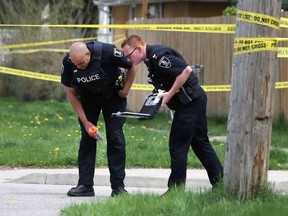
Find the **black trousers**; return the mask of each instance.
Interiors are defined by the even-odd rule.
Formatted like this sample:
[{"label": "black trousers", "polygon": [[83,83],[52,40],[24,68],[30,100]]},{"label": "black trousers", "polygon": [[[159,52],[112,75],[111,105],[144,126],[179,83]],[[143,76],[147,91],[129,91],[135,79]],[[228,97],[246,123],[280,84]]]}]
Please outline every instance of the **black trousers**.
[{"label": "black trousers", "polygon": [[190,146],[206,170],[211,184],[214,186],[223,175],[223,168],[214,150],[209,141],[208,134],[206,113],[207,99],[206,95],[196,99],[189,103],[176,109],[172,123],[169,141],[169,150],[171,158],[171,173],[168,182],[168,187],[184,185],[186,181],[187,159]]},{"label": "black trousers", "polygon": [[[125,111],[127,103],[126,98],[121,98],[115,94],[112,97],[108,99],[101,95],[96,95],[81,97],[81,102],[87,117],[89,121],[96,125],[101,111],[102,111],[105,123],[107,143],[107,155],[110,178],[111,188],[114,189],[120,186],[124,186],[126,153],[125,144],[125,138],[122,129],[126,118],[112,118],[111,116],[112,112]],[[93,180],[94,176],[97,144],[95,139],[91,138],[86,131],[81,121],[79,120],[82,134],[80,142],[80,147],[78,153],[79,178],[78,185],[86,185],[91,186],[95,184]],[[100,128],[99,133],[104,132]],[[104,143],[100,143],[100,145],[105,145]]]}]

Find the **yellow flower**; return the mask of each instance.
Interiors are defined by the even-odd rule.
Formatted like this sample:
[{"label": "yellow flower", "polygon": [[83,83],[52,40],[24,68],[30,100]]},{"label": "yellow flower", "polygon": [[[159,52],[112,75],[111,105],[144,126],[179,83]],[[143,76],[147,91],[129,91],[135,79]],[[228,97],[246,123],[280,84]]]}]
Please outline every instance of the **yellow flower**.
[{"label": "yellow flower", "polygon": [[68,137],[71,137],[71,134],[67,134]]},{"label": "yellow flower", "polygon": [[48,118],[45,118],[44,121],[48,121]]},{"label": "yellow flower", "polygon": [[59,120],[63,120],[63,117],[58,114],[57,115],[57,116]]}]

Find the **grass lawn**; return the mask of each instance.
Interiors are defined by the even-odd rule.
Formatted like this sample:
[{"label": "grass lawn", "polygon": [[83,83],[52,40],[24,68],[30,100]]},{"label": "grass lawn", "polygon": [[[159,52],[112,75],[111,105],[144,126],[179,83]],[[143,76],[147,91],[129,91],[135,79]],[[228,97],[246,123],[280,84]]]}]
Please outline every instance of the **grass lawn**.
[{"label": "grass lawn", "polygon": [[255,216],[259,215],[264,216],[284,216],[288,210],[288,196],[274,193],[274,192],[268,190],[263,192],[260,196],[255,199],[247,201],[241,201],[232,198],[223,193],[221,187],[218,190],[197,192],[191,192],[173,191],[163,197],[157,195],[141,194],[122,196],[95,203],[85,203],[71,206],[61,210],[61,216],[80,216],[84,215],[103,216],[133,216],[137,215],[142,216],[176,216],[185,215],[197,216],[201,215],[210,216]]},{"label": "grass lawn", "polygon": [[[0,114],[1,118],[0,125],[0,166],[27,167],[72,167],[77,166],[77,155],[80,136],[78,121],[70,103],[53,101],[20,102],[13,99],[0,98]],[[119,197],[96,203],[85,203],[69,207],[62,210],[61,215],[102,215],[197,215],[284,215],[288,210],[288,196],[265,191],[259,198],[244,202],[227,197],[221,190],[217,191],[187,192],[175,191],[162,198],[157,195],[139,194]],[[140,121],[133,119],[127,119],[124,128],[127,150],[127,167],[154,167],[169,168],[168,140],[170,127],[168,114],[159,113],[154,120]],[[269,168],[275,170],[279,169],[288,170],[288,150],[287,136],[288,124],[280,117],[273,122],[272,145]],[[209,134],[215,136],[225,136],[227,128],[226,117],[208,117]],[[105,140],[104,143],[99,143],[97,148],[97,167],[107,167],[106,146]],[[211,143],[223,164],[225,156],[225,142],[214,141]],[[190,150],[188,164],[188,168],[202,168],[201,164]],[[103,120],[101,117],[98,125],[105,138],[105,129]]]},{"label": "grass lawn", "polygon": [[[77,118],[70,104],[66,102],[49,101],[21,102],[5,98],[0,98],[0,118],[1,116],[0,127],[1,131],[0,138],[0,166],[22,166],[45,167],[64,167],[77,166],[77,155],[80,136],[80,131]],[[127,119],[124,128],[127,150],[127,167],[158,167],[169,168],[168,140],[170,127],[168,114],[160,113],[152,120],[140,121],[133,119]],[[272,143],[272,148],[270,156],[270,169],[288,169],[288,151],[287,153],[288,145],[286,136],[288,124],[279,117],[273,126]],[[226,118],[222,117],[209,117],[208,122],[209,134],[215,136],[225,136],[227,128]],[[99,143],[97,151],[97,167],[107,166],[106,148],[106,142]],[[212,141],[212,144],[221,161],[224,162],[225,152],[225,142]],[[202,166],[191,150],[188,156],[188,167],[198,168],[202,168]],[[101,117],[98,124],[101,133],[105,136],[105,129],[103,120]]]}]

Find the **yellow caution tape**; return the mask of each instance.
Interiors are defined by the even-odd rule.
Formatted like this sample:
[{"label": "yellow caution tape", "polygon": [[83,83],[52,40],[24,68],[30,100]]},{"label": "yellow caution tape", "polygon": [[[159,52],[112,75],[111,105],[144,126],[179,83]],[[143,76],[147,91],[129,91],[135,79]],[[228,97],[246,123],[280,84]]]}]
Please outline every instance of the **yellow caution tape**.
[{"label": "yellow caution tape", "polygon": [[[44,28],[42,27],[59,28],[104,28],[121,29],[144,30],[170,31],[189,32],[195,32],[218,33],[229,33],[234,34],[236,29],[236,24],[45,24],[41,25],[37,24],[0,24],[0,27],[39,27]],[[259,24],[268,26],[277,29],[280,27],[288,28],[288,19],[280,17],[280,19],[270,16],[253,12],[245,11],[237,9],[237,20]]]},{"label": "yellow caution tape", "polygon": [[234,47],[234,55],[249,53],[253,52],[266,51],[276,51],[278,50],[278,46],[276,41],[262,41],[262,42],[245,45],[240,46],[240,45]]},{"label": "yellow caution tape", "polygon": [[7,74],[20,76],[24,77],[37,79],[49,81],[60,82],[60,76],[55,75],[51,75],[40,73],[33,72],[22,70],[21,70],[10,68],[0,66],[0,73],[4,73]]},{"label": "yellow caution tape", "polygon": [[[60,76],[56,75],[52,75],[39,73],[22,70],[21,70],[0,66],[0,73],[25,77],[30,78],[43,80],[56,82],[60,82],[61,78]],[[227,92],[231,90],[231,85],[203,85],[202,88],[207,92]],[[131,89],[136,90],[148,90],[150,91],[154,89],[153,85],[149,84],[133,84],[131,88]],[[284,88],[288,88],[288,81],[284,82],[276,82],[275,84],[275,88],[278,89]]]},{"label": "yellow caution tape", "polygon": [[283,17],[281,17],[280,20],[280,27],[288,28],[288,19]]},{"label": "yellow caution tape", "polygon": [[109,24],[105,25],[101,24],[84,24],[86,25],[81,24],[65,25],[61,24],[41,25],[23,24],[25,25],[17,24],[0,24],[0,27],[40,27],[63,28],[109,28],[122,29],[143,30],[147,30],[168,31],[191,32],[195,32],[218,33],[229,33],[234,34],[236,29],[236,25],[234,24]]},{"label": "yellow caution tape", "polygon": [[280,58],[287,58],[288,56],[288,47],[278,47],[277,57]]},{"label": "yellow caution tape", "polygon": [[257,13],[253,12],[244,11],[240,10],[237,10],[237,20],[241,20],[242,21],[254,23],[267,26],[273,28],[277,29],[278,31],[280,24],[280,20],[274,17]]},{"label": "yellow caution tape", "polygon": [[[26,43],[22,44],[6,45],[0,46],[0,49],[6,49],[23,48],[30,47],[52,45],[64,43],[68,43],[80,41],[90,41],[95,40],[98,38],[96,37],[92,37],[88,38],[80,38],[70,39],[62,40],[50,41],[42,42]],[[120,37],[120,38],[112,42],[115,44],[121,42],[125,39],[124,35],[119,35],[114,37]]]},{"label": "yellow caution tape", "polygon": [[288,56],[288,48],[284,47],[277,47],[277,43],[280,42],[284,41],[288,41],[288,38],[249,38],[242,37],[238,38],[235,38],[234,45],[234,53],[235,55],[240,54],[252,52],[262,51],[269,50],[273,51],[277,51],[277,57],[280,58],[287,58]]},{"label": "yellow caution tape", "polygon": [[93,40],[97,39],[94,37],[90,37],[92,38],[80,38],[65,40],[49,41],[44,42],[28,43],[21,44],[7,45],[0,46],[0,49],[4,49],[19,48],[31,47],[47,45],[52,45],[62,43],[76,42],[79,41]]},{"label": "yellow caution tape", "polygon": [[132,85],[131,89],[136,90],[149,90],[150,91],[154,89],[153,85],[149,84],[132,84]]},{"label": "yellow caution tape", "polygon": [[276,82],[275,85],[275,89],[279,89],[288,88],[288,81],[284,82]]},{"label": "yellow caution tape", "polygon": [[207,92],[226,92],[231,90],[231,85],[208,85],[210,86],[206,85],[202,85],[204,86],[200,86]]},{"label": "yellow caution tape", "polygon": [[47,49],[43,48],[39,48],[41,49],[30,49],[14,50],[1,50],[0,48],[0,54],[5,54],[3,55],[12,54],[28,54],[38,52],[53,52],[68,53],[69,51],[69,49],[59,49],[45,48]]}]

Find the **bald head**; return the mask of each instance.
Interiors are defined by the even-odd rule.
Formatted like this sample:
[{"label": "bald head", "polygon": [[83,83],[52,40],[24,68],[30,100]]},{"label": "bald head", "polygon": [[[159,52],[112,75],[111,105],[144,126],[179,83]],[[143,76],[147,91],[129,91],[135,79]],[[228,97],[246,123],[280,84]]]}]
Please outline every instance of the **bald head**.
[{"label": "bald head", "polygon": [[86,51],[89,51],[85,43],[81,42],[76,42],[72,44],[70,48],[70,57],[74,55],[78,56],[79,55],[86,55],[84,54],[88,52]]},{"label": "bald head", "polygon": [[90,59],[90,52],[85,43],[81,42],[76,42],[72,44],[70,48],[70,58],[74,65],[76,65],[77,68],[81,69],[85,69],[87,66]]}]

